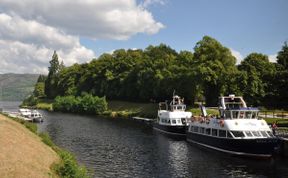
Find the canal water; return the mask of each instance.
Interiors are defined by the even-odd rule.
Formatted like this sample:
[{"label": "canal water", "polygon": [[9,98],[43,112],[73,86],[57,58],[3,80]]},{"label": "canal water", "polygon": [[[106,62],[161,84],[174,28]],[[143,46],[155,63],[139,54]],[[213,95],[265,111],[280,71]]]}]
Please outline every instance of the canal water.
[{"label": "canal water", "polygon": [[177,177],[214,177],[221,178],[232,177],[259,177],[283,178],[288,177],[288,159],[261,159],[259,160],[235,157],[203,148],[179,139],[172,138],[154,131],[150,125],[142,122],[131,120],[107,118],[48,112],[42,111],[45,121],[37,126],[40,132],[48,132],[52,139],[57,145],[74,153],[80,163],[84,164],[88,169],[92,171],[93,177],[150,177],[160,178]]}]

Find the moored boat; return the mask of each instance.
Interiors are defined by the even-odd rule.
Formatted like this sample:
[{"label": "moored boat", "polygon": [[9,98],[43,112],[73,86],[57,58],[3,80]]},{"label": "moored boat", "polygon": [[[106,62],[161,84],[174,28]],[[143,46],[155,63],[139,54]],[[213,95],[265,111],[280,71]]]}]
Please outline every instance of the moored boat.
[{"label": "moored boat", "polygon": [[20,108],[22,109],[19,109],[20,117],[17,118],[19,118],[27,121],[36,122],[43,122],[43,119],[41,114],[36,110],[32,110],[24,108]]},{"label": "moored boat", "polygon": [[172,100],[168,106],[167,100],[166,102],[160,102],[159,105],[158,115],[157,119],[153,124],[153,129],[158,131],[172,135],[182,136],[186,136],[186,130],[188,126],[188,122],[190,119],[193,113],[185,111],[186,110],[186,106],[184,103],[184,99],[179,97],[179,96],[173,94],[173,96]]},{"label": "moored boat", "polygon": [[223,152],[235,155],[262,157],[268,157],[272,156],[279,145],[279,141],[273,134],[265,120],[258,118],[259,109],[255,108],[247,107],[245,102],[242,97],[235,97],[233,94],[228,96],[219,98],[219,106],[220,118],[212,117],[206,116],[208,117],[193,118],[190,124],[187,133],[187,141],[209,148]]}]

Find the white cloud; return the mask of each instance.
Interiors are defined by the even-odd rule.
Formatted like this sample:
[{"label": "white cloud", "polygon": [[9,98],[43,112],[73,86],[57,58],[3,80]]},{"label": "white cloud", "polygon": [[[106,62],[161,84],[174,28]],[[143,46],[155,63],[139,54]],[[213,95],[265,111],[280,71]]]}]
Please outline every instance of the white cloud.
[{"label": "white cloud", "polygon": [[[93,51],[83,46],[80,42],[80,37],[84,37],[92,39],[113,39],[122,40],[127,39],[138,33],[154,34],[164,27],[162,23],[155,21],[152,14],[141,4],[137,5],[136,0],[60,0],[45,0],[41,1],[37,0],[0,0],[0,73],[12,72],[19,73],[46,73],[54,50],[56,50],[60,59],[64,61],[65,65],[70,65],[76,62],[81,63],[86,62],[96,56]],[[161,4],[162,0],[146,1],[146,5],[157,2]]]},{"label": "white cloud", "polygon": [[235,50],[231,48],[230,49],[230,50],[232,54],[236,59],[236,65],[240,64],[243,59],[243,57],[240,52]]},{"label": "white cloud", "polygon": [[60,60],[63,60],[66,65],[70,65],[76,63],[76,62],[81,63],[93,58],[95,55],[93,51],[86,48],[80,44],[78,37],[67,35],[59,30],[39,23],[33,20],[25,20],[18,16],[12,16],[2,13],[0,16],[0,59],[1,73],[6,73],[10,72],[19,73],[41,73],[46,74],[48,71],[49,62],[54,50],[57,50]]},{"label": "white cloud", "polygon": [[163,24],[154,20],[152,14],[140,5],[136,5],[136,0],[60,0],[45,0],[41,1],[37,0],[25,0],[21,1],[17,0],[2,0],[0,7],[10,13],[15,13],[26,19],[36,19],[41,23],[61,29],[70,34],[83,36],[95,39],[103,38],[116,39],[127,39],[133,35],[140,33],[154,34],[164,27]]},{"label": "white cloud", "polygon": [[268,58],[270,62],[276,63],[277,61],[277,54],[273,54],[275,55],[269,55]]},{"label": "white cloud", "polygon": [[144,0],[141,5],[142,6],[145,8],[147,8],[149,6],[156,4],[165,5],[166,4],[166,0]]}]

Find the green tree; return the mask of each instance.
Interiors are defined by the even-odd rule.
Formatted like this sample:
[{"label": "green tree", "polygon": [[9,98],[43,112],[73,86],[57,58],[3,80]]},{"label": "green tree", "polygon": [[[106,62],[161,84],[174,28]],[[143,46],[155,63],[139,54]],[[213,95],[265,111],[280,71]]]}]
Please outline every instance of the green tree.
[{"label": "green tree", "polygon": [[240,86],[243,92],[244,97],[249,104],[254,105],[259,105],[263,102],[263,98],[267,96],[270,87],[269,86],[269,79],[274,75],[275,69],[275,65],[269,62],[268,56],[258,53],[251,53],[244,59],[238,67],[241,71],[245,72],[247,76],[247,81],[246,85]]},{"label": "green tree", "polygon": [[40,98],[45,98],[45,96],[46,98],[44,89],[45,87],[45,83],[43,82],[37,82],[34,89],[33,94],[35,97]]},{"label": "green tree", "polygon": [[226,81],[229,81],[231,75],[237,71],[237,69],[235,66],[236,62],[236,58],[232,55],[229,49],[223,46],[216,40],[208,36],[204,36],[202,40],[197,43],[194,49],[195,53],[194,54],[195,63],[196,67],[197,78],[201,80],[200,82],[200,86],[203,90],[207,106],[216,106],[219,95],[226,94],[227,90],[227,85]]},{"label": "green tree", "polygon": [[288,71],[288,49],[287,40],[282,47],[282,50],[278,52],[277,59],[277,63],[282,65],[286,71],[287,69]]},{"label": "green tree", "polygon": [[55,98],[57,95],[57,90],[58,73],[60,69],[60,66],[57,54],[55,50],[52,57],[52,60],[48,63],[50,63],[50,67],[48,67],[49,72],[48,75],[48,76],[45,82],[45,93],[48,98]]}]

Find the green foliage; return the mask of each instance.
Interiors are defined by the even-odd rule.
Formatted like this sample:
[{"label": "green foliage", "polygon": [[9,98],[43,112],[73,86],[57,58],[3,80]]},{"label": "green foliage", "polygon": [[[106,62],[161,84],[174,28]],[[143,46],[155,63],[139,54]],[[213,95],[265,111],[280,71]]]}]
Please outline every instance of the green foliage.
[{"label": "green foliage", "polygon": [[55,101],[53,104],[53,109],[56,111],[68,112],[77,113],[99,114],[101,114],[107,110],[107,103],[105,97],[100,98],[100,97],[89,95],[91,94],[85,94],[80,97],[70,96],[59,97],[61,96],[56,97]]},{"label": "green foliage", "polygon": [[90,176],[88,176],[86,168],[84,167],[79,166],[75,158],[72,154],[67,151],[63,150],[59,150],[58,153],[61,159],[61,162],[58,164],[54,166],[54,168],[56,172],[60,177],[67,178],[87,178]]},{"label": "green foliage", "polygon": [[275,65],[269,62],[268,57],[268,56],[262,54],[256,53],[252,53],[246,57],[241,63],[238,67],[240,71],[245,72],[247,77],[246,80],[246,85],[240,85],[241,90],[242,89],[244,97],[250,105],[254,105],[258,106],[261,103],[263,103],[263,98],[265,98],[271,88],[268,83],[271,82],[271,79],[274,75],[276,68],[275,70]]},{"label": "green foliage", "polygon": [[53,99],[54,98],[58,95],[57,90],[55,90],[57,87],[58,82],[59,78],[58,74],[59,74],[61,68],[60,66],[57,54],[55,50],[52,57],[52,60],[48,63],[50,63],[50,67],[48,67],[49,71],[48,76],[45,82],[45,95],[49,98]]},{"label": "green foliage", "polygon": [[45,87],[45,83],[43,82],[37,82],[34,89],[33,94],[35,97],[40,98],[44,98],[45,96],[45,90],[44,92]]},{"label": "green foliage", "polygon": [[[267,56],[259,53],[252,53],[245,58],[237,68],[236,64],[236,60],[229,49],[216,40],[208,36],[204,36],[194,47],[194,53],[187,51],[180,51],[179,53],[170,47],[164,44],[156,46],[149,45],[145,50],[126,50],[122,49],[116,50],[111,54],[103,54],[89,63],[81,64],[75,64],[69,67],[64,67],[64,65],[59,63],[57,54],[55,52],[50,62],[49,73],[45,83],[45,93],[49,99],[58,96],[73,96],[76,98],[66,98],[71,101],[69,106],[66,102],[68,111],[80,110],[84,112],[93,113],[84,101],[81,104],[81,108],[75,108],[80,101],[78,97],[83,93],[89,93],[95,96],[105,97],[109,100],[117,100],[139,102],[157,102],[169,99],[174,91],[185,98],[185,103],[193,105],[195,101],[205,101],[207,106],[215,106],[219,96],[228,94],[243,95],[250,105],[258,105],[282,107],[288,107],[285,102],[287,93],[287,79],[285,71],[287,52],[287,43],[285,43],[282,49],[278,54],[278,63],[274,64],[269,61]],[[34,94],[42,96],[41,89],[42,85],[38,84]],[[87,97],[87,102],[91,102],[89,97]],[[281,102],[276,102],[280,99]]]},{"label": "green foliage", "polygon": [[40,133],[39,136],[41,137],[42,141],[43,142],[47,145],[51,147],[55,147],[55,145],[48,134],[49,133]]},{"label": "green foliage", "polygon": [[49,111],[53,111],[53,108],[52,103],[54,103],[46,100],[39,100],[36,106],[37,109],[40,109]]},{"label": "green foliage", "polygon": [[21,105],[22,106],[33,106],[37,105],[38,101],[38,99],[33,95],[29,96],[28,98],[24,99]]},{"label": "green foliage", "polygon": [[237,69],[235,66],[236,60],[234,56],[231,53],[229,49],[221,45],[219,42],[212,38],[205,35],[202,40],[197,43],[194,49],[194,56],[196,68],[195,67],[196,73],[196,78],[201,79],[199,82],[203,91],[206,101],[207,106],[216,106],[217,102],[219,96],[227,93],[228,84],[232,76],[236,73]]},{"label": "green foliage", "polygon": [[288,49],[287,40],[282,47],[282,50],[278,52],[277,59],[277,63],[283,66],[285,70],[288,70]]}]

